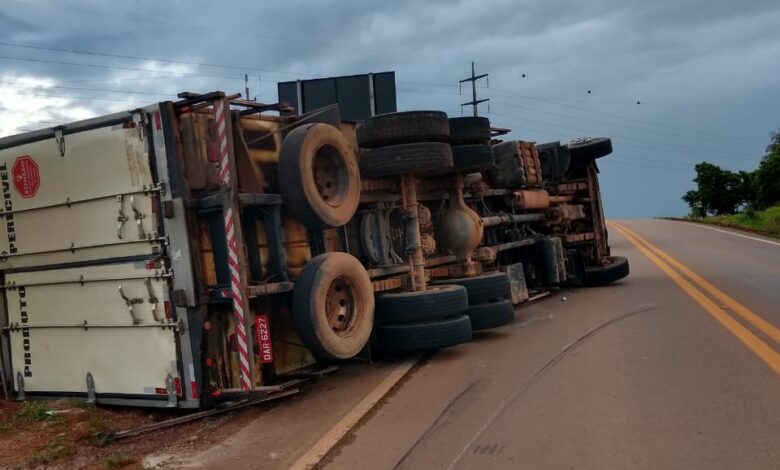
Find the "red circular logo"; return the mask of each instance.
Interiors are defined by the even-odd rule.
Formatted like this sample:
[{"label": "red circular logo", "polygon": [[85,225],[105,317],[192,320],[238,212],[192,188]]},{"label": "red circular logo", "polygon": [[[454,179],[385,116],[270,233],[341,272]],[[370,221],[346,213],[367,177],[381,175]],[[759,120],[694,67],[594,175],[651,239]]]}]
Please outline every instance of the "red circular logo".
[{"label": "red circular logo", "polygon": [[40,186],[40,176],[39,167],[30,155],[24,155],[16,159],[13,165],[12,170],[13,183],[16,189],[23,198],[29,198],[35,196]]}]

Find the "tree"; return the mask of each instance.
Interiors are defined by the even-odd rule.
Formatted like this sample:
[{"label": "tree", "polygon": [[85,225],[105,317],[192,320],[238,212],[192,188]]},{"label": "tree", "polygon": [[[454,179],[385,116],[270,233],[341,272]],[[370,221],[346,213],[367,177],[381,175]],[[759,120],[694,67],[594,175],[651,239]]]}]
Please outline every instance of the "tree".
[{"label": "tree", "polygon": [[740,206],[762,209],[780,203],[780,132],[772,132],[769,146],[757,169],[753,172],[741,171],[736,173],[707,162],[701,162],[695,166],[696,177],[693,181],[697,184],[697,189],[686,192],[682,198],[689,206],[693,216],[702,217],[712,214],[719,215],[735,213]]},{"label": "tree", "polygon": [[747,202],[745,198],[749,195],[752,178],[747,172],[737,173],[725,170],[716,165],[706,162],[701,162],[694,167],[698,176],[693,180],[697,185],[697,189],[687,192],[682,198],[691,208],[693,215],[698,216],[733,214],[741,204]]},{"label": "tree", "polygon": [[758,168],[755,172],[754,182],[756,205],[762,208],[768,207],[775,204],[780,203],[780,133],[771,133],[771,142],[767,149],[767,153],[763,158]]},{"label": "tree", "polygon": [[706,210],[705,212],[698,190],[690,190],[684,194],[682,198],[689,206],[691,209],[691,216],[696,217],[706,217]]}]

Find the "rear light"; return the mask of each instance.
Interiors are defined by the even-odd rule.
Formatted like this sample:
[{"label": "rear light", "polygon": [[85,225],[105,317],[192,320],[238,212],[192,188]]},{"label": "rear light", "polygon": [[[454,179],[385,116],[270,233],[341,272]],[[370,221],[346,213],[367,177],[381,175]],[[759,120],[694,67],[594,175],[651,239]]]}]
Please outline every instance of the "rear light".
[{"label": "rear light", "polygon": [[172,306],[170,301],[165,301],[164,303],[164,307],[166,319],[170,321],[173,320],[172,310]]},{"label": "rear light", "polygon": [[159,111],[158,111],[154,113],[154,118],[156,129],[159,130],[161,129],[162,125],[161,119],[161,115]]},{"label": "rear light", "polygon": [[182,387],[181,380],[179,377],[175,377],[174,380],[174,384],[175,390],[177,395],[181,396],[182,394]]}]

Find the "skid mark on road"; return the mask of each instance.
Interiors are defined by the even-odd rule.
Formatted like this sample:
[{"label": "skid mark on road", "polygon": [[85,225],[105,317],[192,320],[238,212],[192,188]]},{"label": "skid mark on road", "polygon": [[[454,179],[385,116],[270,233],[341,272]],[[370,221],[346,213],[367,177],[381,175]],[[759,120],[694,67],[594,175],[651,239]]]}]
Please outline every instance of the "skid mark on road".
[{"label": "skid mark on road", "polygon": [[[619,224],[612,222],[610,225],[636,246],[636,248],[655,264],[685,292],[698,303],[701,307],[768,365],[771,369],[780,375],[780,354],[735,319],[676,271],[668,264],[659,257],[662,251],[656,247],[651,249],[648,242],[643,243],[641,237],[635,234]],[[666,255],[669,259],[673,259],[670,255]]]},{"label": "skid mark on road", "polygon": [[641,313],[652,311],[656,309],[656,304],[646,304],[638,306],[634,309],[619,315],[597,326],[564,347],[557,355],[552,358],[539,369],[526,381],[522,384],[509,395],[480,427],[447,467],[447,470],[454,469],[467,451],[492,424],[518,399],[551,369],[568,355],[588,340],[610,326]]},{"label": "skid mark on road", "polygon": [[402,457],[399,461],[393,468],[393,470],[405,469],[411,455],[427,441],[436,431],[449,422],[463,409],[467,406],[469,402],[474,396],[478,382],[472,382],[456,396],[451,401],[408,451]]}]

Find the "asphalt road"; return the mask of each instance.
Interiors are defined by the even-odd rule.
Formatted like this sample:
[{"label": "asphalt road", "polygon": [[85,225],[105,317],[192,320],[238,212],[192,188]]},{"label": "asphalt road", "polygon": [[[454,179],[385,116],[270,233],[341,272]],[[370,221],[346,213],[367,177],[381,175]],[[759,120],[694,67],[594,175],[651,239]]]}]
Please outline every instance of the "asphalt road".
[{"label": "asphalt road", "polygon": [[[319,466],[326,469],[626,469],[780,469],[780,335],[780,245],[675,221],[621,221],[621,225],[655,245],[664,255],[643,244],[643,252],[614,226],[609,230],[613,254],[627,256],[631,264],[631,277],[607,287],[558,292],[548,299],[518,310],[516,324],[502,330],[481,334],[471,343],[434,354],[371,414],[357,426]],[[661,269],[647,254],[667,267]],[[670,258],[685,265],[675,268]]]}]

